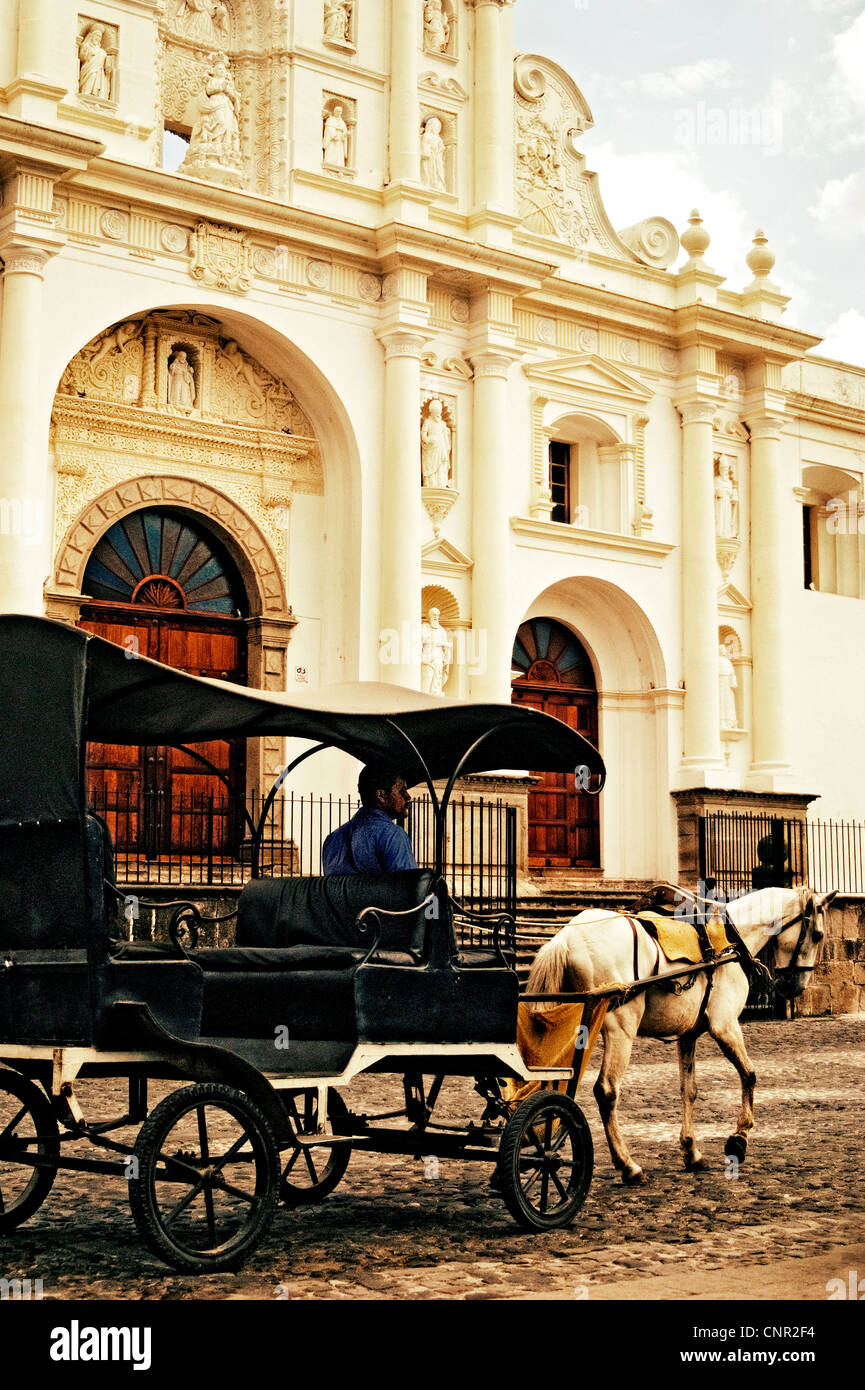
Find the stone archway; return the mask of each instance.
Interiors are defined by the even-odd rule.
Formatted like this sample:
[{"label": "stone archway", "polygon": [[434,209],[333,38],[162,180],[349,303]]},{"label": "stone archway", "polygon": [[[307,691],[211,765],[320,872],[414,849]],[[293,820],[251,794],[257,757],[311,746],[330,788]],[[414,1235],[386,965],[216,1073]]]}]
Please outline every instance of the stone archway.
[{"label": "stone archway", "polygon": [[554,619],[577,636],[591,664],[597,687],[598,743],[608,771],[600,809],[600,858],[606,878],[626,879],[670,878],[676,874],[675,812],[670,795],[670,747],[674,745],[683,702],[683,691],[668,689],[666,666],[659,638],[647,614],[632,596],[614,583],[591,576],[570,576],[551,585],[524,611],[523,623],[536,618]]},{"label": "stone archway", "polygon": [[189,477],[164,475],[156,477],[136,477],[109,489],[87,505],[67,532],[58,554],[53,585],[48,594],[48,616],[70,617],[76,603],[80,605],[83,577],[90,554],[104,533],[127,514],[149,506],[167,505],[207,519],[215,527],[238,567],[245,582],[251,616],[283,620],[291,617],[283,579],[272,548],[262,532],[247,514],[221,491],[208,484]]}]

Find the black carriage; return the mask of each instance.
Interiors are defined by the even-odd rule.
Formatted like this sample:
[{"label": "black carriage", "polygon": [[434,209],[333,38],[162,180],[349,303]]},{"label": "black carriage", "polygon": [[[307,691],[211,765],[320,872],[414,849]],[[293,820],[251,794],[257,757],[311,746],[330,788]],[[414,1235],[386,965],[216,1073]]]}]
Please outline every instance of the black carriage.
[{"label": "black carriage", "polygon": [[[135,1222],[148,1246],[176,1269],[197,1272],[236,1268],[266,1233],[279,1199],[290,1207],[326,1197],[344,1174],[352,1149],[487,1162],[509,1210],[529,1230],[568,1224],[586,1197],[593,1165],[590,1131],[572,1096],[588,1055],[589,999],[573,1065],[533,1069],[517,1049],[518,986],[512,917],[472,918],[487,944],[459,945],[465,914],[445,883],[445,814],[456,779],[464,773],[508,767],[590,772],[599,786],[605,772],[598,752],[566,725],[528,708],[451,702],[387,686],[353,684],[295,699],[188,676],[61,623],[30,617],[0,617],[0,1163],[0,1234],[12,1231],[40,1208],[60,1168],[125,1177]],[[214,739],[269,736],[302,738],[312,744],[282,773],[250,835],[254,876],[240,894],[232,946],[199,945],[200,916],[194,904],[175,904],[169,943],[125,940],[107,826],[87,810],[84,769],[86,742],[180,746]],[[294,766],[323,747],[336,747],[365,762],[386,757],[428,787],[436,815],[435,869],[385,875],[276,878],[259,877],[259,842],[271,803]],[[401,1074],[406,1098],[399,1114],[365,1115],[350,1112],[340,1091],[363,1074]],[[460,1128],[432,1120],[441,1087],[448,1076],[473,1077],[483,1108],[479,1119]],[[81,1106],[87,1080],[120,1077],[129,1082],[126,1112],[109,1120],[90,1121]],[[504,1095],[507,1082],[540,1082],[537,1093],[515,1105]],[[153,1081],[182,1083],[151,1109],[148,1091]],[[140,1125],[134,1144],[121,1142],[119,1132]],[[100,1152],[82,1158],[81,1140]]]}]

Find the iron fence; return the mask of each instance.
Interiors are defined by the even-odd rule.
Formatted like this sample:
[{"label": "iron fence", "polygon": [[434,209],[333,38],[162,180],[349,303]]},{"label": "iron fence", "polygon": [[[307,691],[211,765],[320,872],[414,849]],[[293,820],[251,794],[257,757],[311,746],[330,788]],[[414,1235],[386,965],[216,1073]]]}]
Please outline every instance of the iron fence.
[{"label": "iron fence", "polygon": [[[110,793],[98,791],[91,796],[91,809],[106,821],[114,843],[116,879],[122,886],[162,886],[241,887],[252,875],[252,844],[249,823],[257,824],[263,809],[263,797],[255,792],[242,802],[225,796],[141,791],[130,789]],[[447,813],[446,876],[453,895],[468,911],[516,911],[517,810],[500,799],[462,797],[452,797]],[[360,805],[356,798],[291,794],[276,799],[266,819],[259,849],[259,871],[266,876],[315,876],[321,873],[321,853],[325,837],[354,814]],[[435,827],[432,804],[427,795],[413,798],[407,828],[418,863],[423,867],[435,867]]]},{"label": "iron fence", "polygon": [[705,814],[699,822],[699,862],[701,878],[712,877],[727,898],[733,898],[766,886],[792,886],[806,883],[817,892],[826,892],[836,888],[841,894],[865,894],[865,823],[853,821],[798,820],[756,812],[719,812]]}]

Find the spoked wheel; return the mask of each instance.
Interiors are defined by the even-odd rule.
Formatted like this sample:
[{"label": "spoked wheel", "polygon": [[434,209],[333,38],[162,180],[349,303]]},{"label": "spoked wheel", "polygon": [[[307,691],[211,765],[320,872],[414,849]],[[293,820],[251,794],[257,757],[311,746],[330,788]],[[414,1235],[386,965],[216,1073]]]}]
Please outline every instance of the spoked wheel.
[{"label": "spoked wheel", "polygon": [[553,1230],[570,1224],[588,1193],[593,1171],[593,1147],[589,1127],[581,1110],[567,1095],[554,1091],[542,1091],[519,1104],[507,1123],[500,1147],[497,1172],[501,1192],[508,1209],[520,1225],[529,1230]]},{"label": "spoked wheel", "polygon": [[[351,1155],[351,1145],[343,1143],[329,1147],[325,1145],[311,1149],[295,1148],[291,1153],[283,1174],[280,1190],[280,1199],[288,1207],[317,1204],[323,1200],[334,1190],[345,1174]],[[285,1098],[286,1110],[297,1132],[303,1135],[311,1135],[316,1132],[318,1113],[318,1094],[315,1089],[288,1094]],[[328,1120],[334,1133],[344,1132],[343,1123],[348,1114],[347,1107],[338,1092],[329,1088],[327,1110]]]},{"label": "spoked wheel", "polygon": [[[43,1092],[28,1079],[12,1071],[0,1070],[0,1234],[9,1232],[26,1221],[42,1204],[50,1191],[55,1179],[60,1146],[57,1122],[50,1104]],[[52,1160],[43,1167],[34,1167],[20,1160],[23,1154],[36,1155]]]},{"label": "spoked wheel", "polygon": [[142,1127],[134,1149],[134,1175],[129,1183],[131,1208],[138,1229],[150,1249],[178,1270],[196,1273],[235,1270],[266,1234],[277,1202],[279,1175],[278,1151],[269,1122],[257,1105],[241,1092],[219,1083],[200,1083],[172,1093],[155,1108]]}]

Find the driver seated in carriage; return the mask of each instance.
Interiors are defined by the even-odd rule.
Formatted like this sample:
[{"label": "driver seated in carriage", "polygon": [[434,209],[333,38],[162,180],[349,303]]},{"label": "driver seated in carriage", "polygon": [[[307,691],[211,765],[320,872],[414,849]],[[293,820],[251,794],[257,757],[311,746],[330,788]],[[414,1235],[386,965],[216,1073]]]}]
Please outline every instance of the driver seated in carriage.
[{"label": "driver seated in carriage", "polygon": [[365,766],[360,773],[358,784],[361,806],[354,816],[325,839],[322,850],[322,872],[327,875],[392,872],[419,869],[409,837],[402,825],[412,800],[403,773],[391,763],[379,762]]}]

